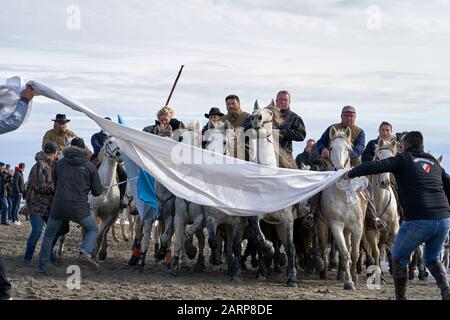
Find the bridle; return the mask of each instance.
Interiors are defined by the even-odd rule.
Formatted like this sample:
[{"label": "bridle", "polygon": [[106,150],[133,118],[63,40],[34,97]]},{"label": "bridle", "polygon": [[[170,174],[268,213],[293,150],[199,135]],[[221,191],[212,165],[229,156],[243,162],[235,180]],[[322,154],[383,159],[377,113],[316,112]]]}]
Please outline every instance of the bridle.
[{"label": "bridle", "polygon": [[115,153],[119,150],[121,149],[117,146],[112,150],[111,149],[110,142],[111,137],[109,137],[106,142],[105,145],[105,151],[104,155],[108,158],[113,160],[116,159]]},{"label": "bridle", "polygon": [[[336,139],[340,138],[344,140],[346,145],[346,149],[348,153],[348,156],[344,164],[344,169],[348,165],[351,159],[350,158],[350,154],[352,149],[351,148],[345,138],[341,136],[337,136],[330,140],[329,148],[330,154],[330,159],[331,157],[331,153],[333,148],[331,147],[331,143]],[[333,165],[335,168],[334,164]]]},{"label": "bridle", "polygon": [[[381,180],[381,174],[377,174],[378,178],[376,182],[377,187],[388,190],[390,186],[392,186],[390,179],[384,187]],[[392,149],[388,147],[384,147],[377,149],[377,153],[381,150],[387,150],[392,151]],[[375,155],[374,159],[375,161],[379,161],[381,160],[378,155]]]}]

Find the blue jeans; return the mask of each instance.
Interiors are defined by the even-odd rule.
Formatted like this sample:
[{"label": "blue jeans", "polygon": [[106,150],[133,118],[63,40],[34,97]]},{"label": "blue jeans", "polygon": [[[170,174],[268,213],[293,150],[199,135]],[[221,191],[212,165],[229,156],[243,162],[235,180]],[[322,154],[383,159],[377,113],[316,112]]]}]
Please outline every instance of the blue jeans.
[{"label": "blue jeans", "polygon": [[12,202],[11,197],[7,197],[8,204],[9,208],[8,213],[8,220],[12,220]]},{"label": "blue jeans", "polygon": [[[64,221],[62,220],[56,220],[50,217],[48,221],[43,240],[42,239],[41,248],[38,265],[39,269],[45,269],[50,259],[51,253],[52,243],[57,233]],[[88,217],[78,222],[85,231],[86,232],[80,247],[80,252],[91,254],[95,246],[98,233],[98,230],[94,216],[91,213]]]},{"label": "blue jeans", "polygon": [[20,206],[21,198],[21,193],[13,193],[12,196],[12,203],[11,214],[13,222],[19,221],[18,220],[18,211]]},{"label": "blue jeans", "polygon": [[40,238],[44,224],[46,223],[44,218],[42,216],[34,214],[30,214],[29,218],[32,228],[32,230],[27,242],[26,248],[23,260],[30,261],[31,261],[35,250],[36,245]]},{"label": "blue jeans", "polygon": [[401,225],[394,244],[392,255],[393,261],[399,262],[403,266],[407,266],[410,261],[411,254],[417,247],[423,243],[425,244],[423,259],[426,265],[439,260],[440,255],[443,249],[443,246],[450,229],[450,218],[444,218],[446,219],[422,220],[403,221]]},{"label": "blue jeans", "polygon": [[7,219],[9,210],[8,202],[6,197],[0,197],[1,215],[1,223],[7,223]]}]

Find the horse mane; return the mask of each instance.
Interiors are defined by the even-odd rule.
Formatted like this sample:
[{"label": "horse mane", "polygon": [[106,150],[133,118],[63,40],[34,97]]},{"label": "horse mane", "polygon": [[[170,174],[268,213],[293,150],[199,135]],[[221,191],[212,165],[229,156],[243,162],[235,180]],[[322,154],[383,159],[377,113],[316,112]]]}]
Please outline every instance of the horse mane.
[{"label": "horse mane", "polygon": [[283,123],[283,119],[281,116],[280,109],[275,106],[270,105],[265,108],[271,111],[272,111],[273,117],[272,115],[272,120],[274,124],[274,125],[278,126],[282,124]]},{"label": "horse mane", "polygon": [[353,146],[353,144],[351,140],[351,137],[348,137],[345,131],[345,129],[336,129],[336,134],[334,135],[330,141],[331,144],[331,140],[333,140],[337,138],[343,138],[350,147],[351,149]]},{"label": "horse mane", "polygon": [[[379,140],[379,141],[376,146],[375,153],[382,149],[389,149],[392,153],[394,155],[398,154],[397,153],[398,148],[397,147],[397,142],[394,137],[388,141],[382,140],[383,139]],[[395,143],[392,142],[395,141]]]}]

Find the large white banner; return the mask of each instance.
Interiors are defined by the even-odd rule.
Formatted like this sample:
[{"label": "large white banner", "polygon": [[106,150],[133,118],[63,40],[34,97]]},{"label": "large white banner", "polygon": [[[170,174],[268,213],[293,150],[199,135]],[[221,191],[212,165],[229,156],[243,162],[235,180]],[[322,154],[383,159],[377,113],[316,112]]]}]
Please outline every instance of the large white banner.
[{"label": "large white banner", "polygon": [[335,172],[317,172],[270,167],[248,162],[157,136],[104,119],[82,104],[66,97],[52,89],[36,81],[31,81],[27,83],[32,85],[36,94],[42,95],[60,102],[75,110],[83,113],[94,121],[105,131],[117,138],[118,145],[125,154],[137,164],[146,170],[175,195],[198,204],[216,207],[229,214],[249,216],[272,212],[282,209],[306,199],[335,183],[347,170],[342,170]]}]

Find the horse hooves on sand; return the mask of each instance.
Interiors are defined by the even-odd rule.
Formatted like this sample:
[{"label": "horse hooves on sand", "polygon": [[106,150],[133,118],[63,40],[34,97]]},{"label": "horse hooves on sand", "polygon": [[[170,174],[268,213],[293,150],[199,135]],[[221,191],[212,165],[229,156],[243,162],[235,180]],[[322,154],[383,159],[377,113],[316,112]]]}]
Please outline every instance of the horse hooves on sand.
[{"label": "horse hooves on sand", "polygon": [[350,283],[345,283],[344,286],[344,290],[354,290],[355,288],[354,284]]},{"label": "horse hooves on sand", "polygon": [[287,284],[288,287],[293,288],[298,288],[299,286],[298,282],[294,281],[288,281]]},{"label": "horse hooves on sand", "polygon": [[240,284],[242,282],[239,276],[234,276],[231,278],[231,282],[235,284]]}]

